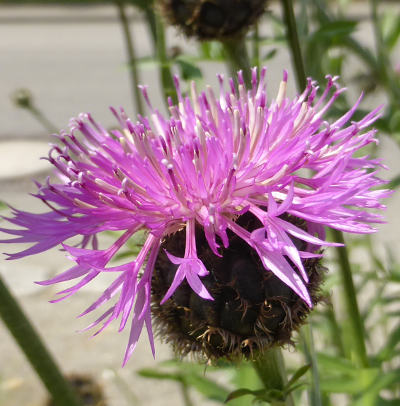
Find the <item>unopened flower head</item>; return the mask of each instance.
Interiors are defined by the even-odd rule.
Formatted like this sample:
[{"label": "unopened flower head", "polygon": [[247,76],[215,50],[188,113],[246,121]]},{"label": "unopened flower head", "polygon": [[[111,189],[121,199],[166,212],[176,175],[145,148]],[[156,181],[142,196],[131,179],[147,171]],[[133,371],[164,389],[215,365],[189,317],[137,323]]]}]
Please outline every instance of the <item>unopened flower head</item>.
[{"label": "unopened flower head", "polygon": [[[209,87],[200,94],[192,84],[189,97],[183,96],[176,81],[178,105],[170,104],[170,117],[165,117],[150,105],[145,87],[143,93],[152,112],[149,119],[141,117],[134,124],[123,111],[112,110],[120,125],[120,130],[107,131],[87,113],[71,121],[69,130],[56,135],[60,143],[52,147],[48,158],[59,177],[59,183],[38,184],[37,196],[50,208],[45,214],[35,214],[15,209],[9,221],[20,228],[1,230],[17,237],[2,242],[34,243],[31,247],[8,257],[15,259],[39,253],[61,244],[75,265],[41,285],[46,285],[75,280],[73,285],[61,291],[56,301],[68,298],[103,273],[114,273],[115,281],[82,314],[87,314],[104,305],[106,311],[88,327],[100,326],[101,331],[118,318],[121,331],[130,322],[130,336],[123,363],[130,357],[145,325],[154,355],[151,306],[155,268],[159,268],[161,255],[174,269],[158,307],[168,304],[185,284],[201,302],[210,303],[216,300],[211,276],[220,284],[209,262],[229,254],[231,240],[240,241],[247,247],[242,259],[250,256],[260,262],[259,274],[274,277],[308,308],[314,306],[309,287],[310,274],[304,264],[321,256],[321,247],[336,244],[325,242],[324,226],[352,233],[370,233],[376,230],[369,224],[382,222],[381,214],[366,209],[383,209],[380,199],[389,195],[389,191],[375,188],[383,183],[375,174],[382,165],[378,160],[354,154],[361,148],[375,142],[375,130],[368,128],[379,116],[379,107],[357,122],[349,122],[361,99],[341,117],[330,123],[323,118],[342,91],[336,84],[337,78],[327,77],[326,89],[317,97],[318,86],[310,80],[305,91],[292,100],[286,97],[287,75],[285,71],[276,99],[267,102],[264,67],[257,79],[257,71],[253,69],[251,89],[246,89],[240,72],[237,90],[232,79],[225,83],[221,74],[219,95]],[[134,234],[146,231],[146,239],[138,255],[120,266],[109,263]],[[97,247],[97,235],[105,230],[122,231],[120,237],[103,251]],[[168,240],[183,233],[182,257],[168,251]],[[246,283],[246,272],[237,266],[235,279]],[[82,236],[80,247],[68,245],[67,240],[75,236]],[[200,238],[207,247],[207,257],[198,255]],[[261,307],[269,300],[260,296]],[[268,289],[268,278],[262,296]]]},{"label": "unopened flower head", "polygon": [[162,13],[170,24],[175,26],[189,37],[196,37],[200,40],[231,40],[232,38],[245,35],[250,28],[262,15],[267,5],[267,0],[191,0],[157,0],[155,4],[159,7]]}]

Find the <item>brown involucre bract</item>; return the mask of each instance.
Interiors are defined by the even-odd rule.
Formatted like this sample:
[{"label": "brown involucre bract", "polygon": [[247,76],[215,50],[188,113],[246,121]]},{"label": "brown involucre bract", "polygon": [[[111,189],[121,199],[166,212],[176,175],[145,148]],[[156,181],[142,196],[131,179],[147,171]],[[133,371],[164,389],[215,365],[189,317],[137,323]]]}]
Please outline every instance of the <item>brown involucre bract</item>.
[{"label": "brown involucre bract", "polygon": [[242,35],[246,33],[249,29],[263,13],[266,7],[267,0],[158,0],[157,2],[163,14],[170,24],[179,27],[188,37],[196,37],[201,40],[223,40]]},{"label": "brown involucre bract", "polygon": [[[276,345],[280,346],[291,343],[291,334],[301,326],[311,309],[297,294],[271,272],[267,272],[258,256],[250,246],[230,232],[230,247],[221,251],[222,256],[218,257],[212,252],[200,228],[196,228],[196,238],[199,257],[211,273],[201,280],[213,297],[213,301],[203,299],[193,292],[187,282],[183,282],[170,299],[161,306],[160,303],[175,276],[177,266],[170,262],[162,248],[155,266],[152,284],[152,311],[158,335],[163,341],[170,342],[178,356],[193,355],[212,361],[222,357],[234,360],[243,357],[250,358],[258,353]],[[318,258],[304,260],[304,266],[309,278],[307,287],[314,305],[321,300],[319,288],[325,268],[321,264]],[[185,249],[185,231],[180,231],[165,239],[161,247],[176,256],[182,256]],[[250,231],[259,227],[258,221],[247,213],[237,219],[238,224]],[[284,215],[285,219],[299,227],[304,227],[304,221],[292,216]],[[293,242],[300,249],[305,249],[306,242],[293,238]]]}]

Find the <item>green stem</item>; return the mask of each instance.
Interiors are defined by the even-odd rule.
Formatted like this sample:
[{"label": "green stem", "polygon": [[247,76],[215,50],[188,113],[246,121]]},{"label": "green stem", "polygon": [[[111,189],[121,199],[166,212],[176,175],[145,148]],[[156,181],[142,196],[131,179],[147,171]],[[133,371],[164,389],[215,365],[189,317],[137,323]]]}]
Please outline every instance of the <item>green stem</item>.
[{"label": "green stem", "polygon": [[289,43],[292,63],[294,66],[297,80],[298,90],[303,91],[307,84],[307,80],[301,50],[296,22],[294,13],[293,4],[292,0],[282,0],[283,13],[286,27],[287,31],[287,39]]},{"label": "green stem", "polygon": [[156,19],[154,11],[154,6],[151,2],[148,6],[147,4],[143,9],[144,12],[146,17],[146,21],[153,40],[154,46],[156,46],[157,40],[157,34]]},{"label": "green stem", "polygon": [[183,381],[180,384],[181,391],[185,406],[194,406],[189,394],[189,389],[187,384]]},{"label": "green stem", "polygon": [[256,67],[259,71],[260,67],[260,42],[259,29],[259,25],[257,22],[254,27],[254,30],[252,40],[252,65]]},{"label": "green stem", "polygon": [[[353,281],[351,268],[346,247],[342,247],[337,247],[337,252],[340,264],[340,270],[342,277],[345,291],[346,309],[349,316],[354,339],[354,349],[357,360],[361,366],[365,367],[369,366],[364,339],[364,329],[362,320],[360,314]],[[303,90],[306,85],[306,76],[299,42],[297,33],[297,29],[292,0],[282,0],[283,7],[286,21],[288,25],[287,29],[288,39],[292,57],[295,67],[299,91]],[[334,240],[344,244],[344,240],[342,232],[333,229]]]},{"label": "green stem", "polygon": [[81,402],[71,388],[67,380],[64,378],[55,362],[19,305],[13,297],[0,277],[0,316],[10,332],[14,337],[16,341],[48,390],[57,406],[83,406]]},{"label": "green stem", "polygon": [[27,110],[31,112],[31,113],[40,123],[49,133],[57,133],[58,131],[57,127],[49,120],[48,120],[42,112],[37,108],[33,105],[27,108]]},{"label": "green stem", "polygon": [[132,96],[137,109],[137,111],[140,115],[144,115],[143,99],[140,91],[138,85],[140,82],[138,69],[136,61],[136,56],[129,25],[129,22],[125,12],[124,0],[114,0],[117,7],[125,41],[126,47],[126,51],[128,55],[128,64],[131,77],[131,86]]},{"label": "green stem", "polygon": [[[340,266],[340,271],[342,279],[345,296],[346,311],[348,315],[354,343],[354,348],[355,356],[359,365],[363,367],[368,367],[369,363],[366,350],[364,334],[364,327],[359,308],[356,295],[356,292],[352,276],[352,273],[346,246],[336,248]],[[344,244],[344,240],[342,232],[332,229],[333,238],[337,242]]]},{"label": "green stem", "polygon": [[[258,357],[253,361],[253,365],[266,390],[274,390],[283,391],[288,382],[282,353],[280,348],[275,347],[258,354]],[[284,401],[284,406],[294,406],[294,402],[291,394],[289,394]]]},{"label": "green stem", "polygon": [[374,30],[375,41],[376,45],[376,49],[379,71],[382,80],[388,90],[388,93],[391,99],[392,104],[400,106],[400,88],[397,83],[397,81],[394,77],[394,73],[390,59],[387,52],[386,46],[383,39],[380,25],[379,21],[378,8],[378,4],[377,0],[370,0],[371,6],[371,17]]},{"label": "green stem", "polygon": [[311,365],[311,371],[312,381],[309,390],[310,406],[323,406],[322,399],[320,388],[320,383],[318,367],[315,350],[314,343],[313,333],[311,324],[310,323],[303,326],[300,332],[301,337],[304,345],[304,352],[307,363]]},{"label": "green stem", "polygon": [[345,350],[343,345],[342,336],[341,330],[336,317],[331,300],[326,304],[325,315],[328,320],[329,328],[331,333],[331,337],[333,340],[333,344],[336,348],[338,356],[345,357]]},{"label": "green stem", "polygon": [[237,72],[242,70],[243,76],[246,86],[251,86],[251,68],[248,55],[245,38],[244,36],[243,36],[225,40],[221,42],[223,46],[231,76],[235,80],[237,80]]},{"label": "green stem", "polygon": [[160,17],[156,14],[155,16],[156,20],[156,30],[157,34],[156,49],[157,57],[160,71],[160,75],[164,94],[165,101],[167,101],[168,97],[171,97],[174,103],[177,103],[177,97],[176,93],[172,74],[169,61],[167,56],[165,34],[164,27]]}]

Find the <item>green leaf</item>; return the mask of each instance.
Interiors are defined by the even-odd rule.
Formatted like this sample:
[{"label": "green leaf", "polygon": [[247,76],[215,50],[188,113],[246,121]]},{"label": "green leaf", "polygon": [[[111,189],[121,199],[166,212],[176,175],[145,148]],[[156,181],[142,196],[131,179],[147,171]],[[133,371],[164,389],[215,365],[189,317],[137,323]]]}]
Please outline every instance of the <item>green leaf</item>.
[{"label": "green leaf", "polygon": [[366,391],[375,381],[381,372],[378,368],[367,368],[357,369],[349,360],[324,354],[318,354],[318,362],[321,371],[320,375],[321,381],[321,387],[322,391],[330,393],[336,393],[359,394],[364,391]]},{"label": "green leaf", "polygon": [[228,394],[228,395],[226,398],[224,403],[228,403],[230,401],[241,397],[247,395],[257,396],[257,392],[258,393],[262,391],[256,391],[244,388],[240,388],[242,389],[238,389]]},{"label": "green leaf", "polygon": [[381,370],[373,368],[357,369],[353,367],[353,373],[348,375],[344,374],[335,376],[331,376],[321,375],[321,389],[326,392],[333,393],[360,394],[358,393],[364,392],[371,386],[379,375],[380,371]]},{"label": "green leaf", "polygon": [[[285,398],[284,392],[275,389],[269,390],[264,389],[258,390],[252,390],[245,388],[240,388],[230,393],[225,400],[225,403],[238,398],[242,397],[246,395],[251,395],[256,399],[252,399],[255,400],[269,402],[275,405],[280,404]],[[281,404],[284,405],[284,403]]]},{"label": "green leaf", "polygon": [[303,375],[307,373],[311,366],[311,364],[307,364],[299,368],[293,375],[285,387],[285,391],[291,388],[291,386],[297,382]]},{"label": "green leaf", "polygon": [[243,361],[242,360],[241,364],[232,371],[232,376],[231,381],[233,385],[237,387],[244,386],[247,388],[255,390],[263,385],[258,375],[253,366]]},{"label": "green leaf", "polygon": [[[231,376],[230,381],[235,388],[245,387],[251,390],[256,390],[263,386],[263,385],[257,373],[252,365],[248,362],[242,361],[240,364],[230,369]],[[254,398],[246,397],[235,400],[233,400],[229,403],[233,406],[252,406]],[[227,365],[232,366],[232,363]]]},{"label": "green leaf", "polygon": [[334,371],[338,373],[352,374],[356,374],[354,366],[349,360],[340,357],[319,353],[317,356],[319,366],[328,372],[330,371]]},{"label": "green leaf", "polygon": [[394,294],[396,295],[388,296],[381,298],[381,302],[386,304],[390,304],[395,303],[400,301],[400,296],[398,294]]},{"label": "green leaf", "polygon": [[260,394],[256,395],[256,396],[255,400],[267,402],[271,403],[271,406],[285,406],[285,395],[282,391],[274,389],[270,389],[272,390],[262,390],[261,389]]},{"label": "green leaf", "polygon": [[397,353],[396,348],[400,342],[400,325],[399,325],[391,332],[384,346],[379,352],[376,357],[378,360],[382,362],[391,360]]},{"label": "green leaf", "polygon": [[391,50],[395,47],[400,37],[400,15],[390,12],[384,15],[382,19],[382,32],[383,40],[388,49]]},{"label": "green leaf", "polygon": [[377,401],[375,406],[400,406],[400,399],[390,399],[390,400],[379,397]]},{"label": "green leaf", "polygon": [[175,59],[175,63],[179,66],[182,78],[187,81],[190,81],[203,78],[202,77],[202,73],[200,69],[194,64],[190,61],[182,56],[179,56],[179,57]]},{"label": "green leaf", "polygon": [[188,363],[181,363],[174,361],[168,361],[168,365],[173,365],[179,368],[178,371],[168,372],[164,372],[157,369],[149,368],[140,369],[138,372],[139,376],[161,380],[170,380],[182,383],[197,390],[200,393],[208,399],[223,402],[226,398],[228,396],[229,390],[221,385],[217,384],[214,379],[207,378],[203,374],[204,367],[199,365]]},{"label": "green leaf", "polygon": [[213,380],[197,374],[188,374],[182,376],[185,383],[190,386],[194,388],[208,399],[223,402],[227,398],[229,391],[228,389],[218,384]]},{"label": "green leaf", "polygon": [[[203,375],[207,372],[215,372],[219,370],[218,366],[205,365],[200,363],[195,363],[191,362],[183,361],[179,359],[170,359],[161,362],[158,364],[162,367],[175,367],[179,372],[184,374],[191,373],[199,374]],[[231,368],[231,364],[227,364],[230,366]]]},{"label": "green leaf", "polygon": [[261,58],[262,62],[265,62],[271,59],[277,54],[278,50],[277,48],[273,48],[268,52]]},{"label": "green leaf", "polygon": [[317,39],[320,43],[322,39],[330,39],[328,40],[338,39],[342,37],[347,37],[356,29],[357,25],[357,21],[347,20],[337,20],[330,22],[324,23],[323,26],[313,33],[310,38],[311,41],[316,41]]},{"label": "green leaf", "polygon": [[342,68],[345,60],[345,56],[343,55],[339,55],[332,57],[332,56],[328,58],[326,71],[330,72],[330,74],[335,75],[340,75],[342,72]]},{"label": "green leaf", "polygon": [[[142,57],[136,58],[136,64],[143,68],[151,68],[155,69],[159,64],[159,61],[153,56],[146,56]],[[128,69],[129,68],[129,64],[127,64]]]},{"label": "green leaf", "polygon": [[285,394],[285,396],[287,396],[291,393],[300,388],[309,385],[309,384],[305,382],[301,382],[299,383],[294,385],[289,388],[284,392]]},{"label": "green leaf", "polygon": [[171,380],[175,381],[182,382],[182,378],[181,374],[177,373],[166,372],[162,372],[158,370],[150,368],[144,368],[137,371],[137,374],[143,377],[156,379],[161,380]]},{"label": "green leaf", "polygon": [[389,388],[394,385],[397,385],[400,380],[400,369],[397,370],[388,372],[389,373],[380,373],[375,381],[364,390],[362,394],[352,406],[376,406],[376,401],[381,390]]}]

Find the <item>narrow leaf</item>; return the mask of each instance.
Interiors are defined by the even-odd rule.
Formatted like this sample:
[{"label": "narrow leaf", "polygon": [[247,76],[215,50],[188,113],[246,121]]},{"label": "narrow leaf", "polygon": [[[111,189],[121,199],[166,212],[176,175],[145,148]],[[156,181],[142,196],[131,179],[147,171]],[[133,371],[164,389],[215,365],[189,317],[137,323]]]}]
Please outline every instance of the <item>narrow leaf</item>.
[{"label": "narrow leaf", "polygon": [[305,374],[307,373],[311,366],[311,364],[308,364],[301,367],[296,371],[288,382],[286,386],[285,385],[285,390],[287,390],[295,383]]},{"label": "narrow leaf", "polygon": [[[243,388],[239,389],[238,389],[228,394],[228,395],[226,398],[224,403],[227,403],[232,400],[247,395],[251,395],[256,396],[262,391],[254,391],[249,389]],[[263,389],[262,392],[264,391]]]}]

